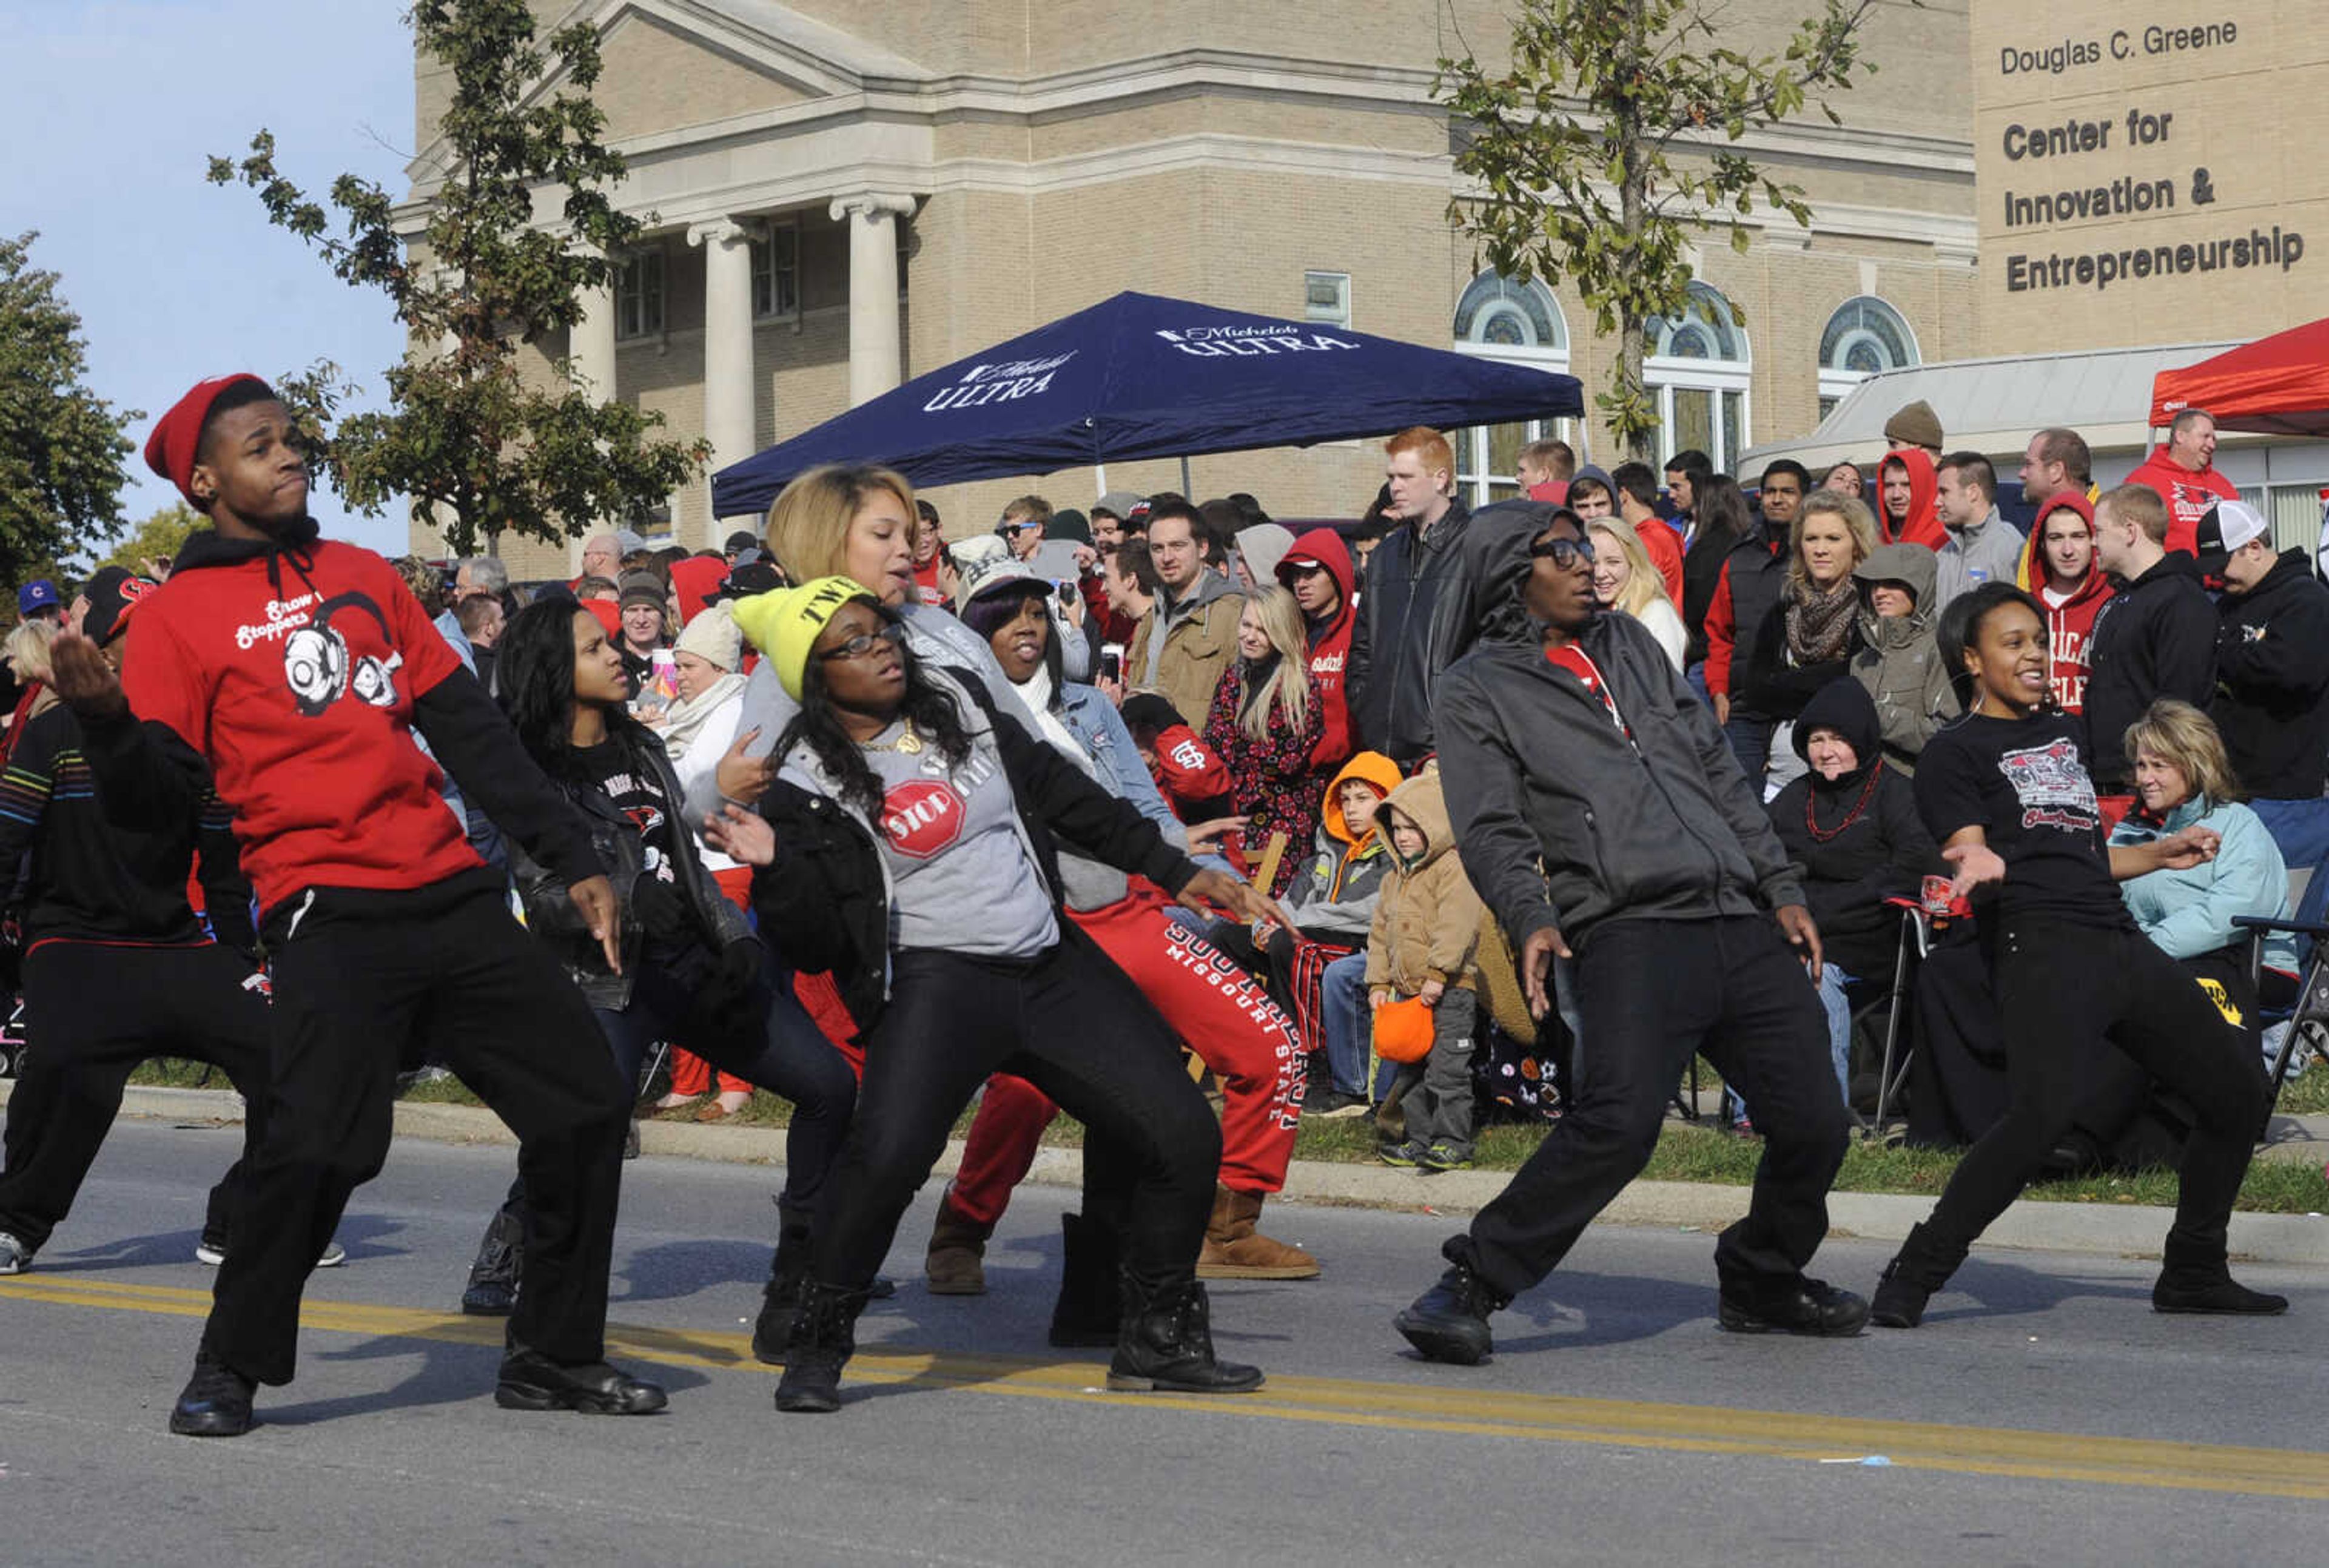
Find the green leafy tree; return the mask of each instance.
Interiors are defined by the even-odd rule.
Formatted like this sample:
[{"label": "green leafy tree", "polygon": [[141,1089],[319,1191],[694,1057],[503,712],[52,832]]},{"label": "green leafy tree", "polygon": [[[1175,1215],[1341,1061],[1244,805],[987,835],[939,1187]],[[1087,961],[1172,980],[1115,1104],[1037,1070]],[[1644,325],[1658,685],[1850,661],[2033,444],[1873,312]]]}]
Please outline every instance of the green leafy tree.
[{"label": "green leafy tree", "polygon": [[94,561],[90,571],[115,565],[142,575],[154,575],[154,566],[171,562],[193,531],[207,524],[207,520],[182,502],[173,502],[143,520],[107,554]]},{"label": "green leafy tree", "polygon": [[[566,383],[549,391],[524,383],[517,351],[577,324],[584,291],[613,285],[615,252],[639,235],[642,222],[616,209],[607,192],[625,175],[624,159],[600,141],[606,121],[589,95],[601,71],[597,34],[587,24],[559,30],[540,44],[526,0],[423,0],[410,12],[418,46],[449,67],[454,88],[439,125],[448,153],[444,180],[428,202],[425,231],[409,250],[396,231],[394,201],[377,184],[344,174],[329,190],[345,232],[334,235],[332,216],[277,170],[273,137],[262,129],[241,161],[211,158],[210,179],[255,189],[271,221],[312,243],[344,281],[386,293],[415,350],[384,373],[390,407],[334,419],[347,389],[333,366],[321,366],[288,389],[329,479],[352,506],[375,514],[400,495],[461,554],[508,531],[550,541],[584,533],[603,518],[628,518],[658,505],[702,469],[709,444],[657,438],[662,418]],[[535,192],[558,192],[561,222],[554,229],[534,226]],[[525,97],[553,64],[566,74],[562,90],[529,105]]]},{"label": "green leafy tree", "polygon": [[[1725,226],[1734,250],[1746,250],[1757,199],[1807,225],[1811,216],[1799,186],[1775,179],[1734,146],[1749,132],[1778,124],[1876,68],[1861,57],[1862,33],[1877,0],[1825,0],[1822,13],[1801,23],[1780,53],[1752,56],[1718,43],[1721,0],[1523,0],[1506,63],[1442,58],[1436,92],[1457,117],[1462,145],[1454,163],[1481,188],[1450,203],[1450,219],[1472,234],[1496,270],[1516,279],[1572,279],[1602,335],[1618,337],[1618,360],[1597,401],[1618,442],[1634,457],[1646,457],[1658,414],[1642,378],[1647,322],[1686,308],[1691,235]],[[1823,101],[1818,109],[1837,125],[1838,114]]]},{"label": "green leafy tree", "polygon": [[118,411],[85,385],[86,353],[80,316],[59,295],[57,274],[33,266],[30,253],[37,233],[0,238],[0,584],[52,573],[58,560],[118,533],[121,519],[120,493],[128,482],[125,464],[133,449],[123,430],[142,413]]}]

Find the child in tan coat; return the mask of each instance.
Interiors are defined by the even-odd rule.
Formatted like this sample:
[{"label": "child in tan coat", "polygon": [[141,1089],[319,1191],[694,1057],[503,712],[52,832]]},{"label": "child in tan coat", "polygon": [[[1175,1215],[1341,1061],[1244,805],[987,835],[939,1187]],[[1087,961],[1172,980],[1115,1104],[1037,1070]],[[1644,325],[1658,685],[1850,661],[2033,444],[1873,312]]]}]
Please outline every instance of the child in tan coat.
[{"label": "child in tan coat", "polygon": [[[1433,1043],[1427,1060],[1402,1064],[1378,1113],[1385,1163],[1437,1172],[1469,1167],[1473,1156],[1471,1072],[1477,1024],[1476,947],[1484,909],[1458,859],[1436,770],[1404,782],[1376,809],[1379,827],[1391,845],[1396,865],[1386,879],[1368,940],[1365,975],[1372,1009],[1380,1009],[1393,1001],[1419,997],[1433,1014]],[[1392,1132],[1403,1112],[1403,1142]]]}]

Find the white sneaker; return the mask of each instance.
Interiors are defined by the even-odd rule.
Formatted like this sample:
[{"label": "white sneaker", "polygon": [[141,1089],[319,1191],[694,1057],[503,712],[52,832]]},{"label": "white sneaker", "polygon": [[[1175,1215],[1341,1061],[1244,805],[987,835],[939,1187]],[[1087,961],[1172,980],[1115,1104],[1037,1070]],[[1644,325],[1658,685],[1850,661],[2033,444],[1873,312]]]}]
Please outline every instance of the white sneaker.
[{"label": "white sneaker", "polygon": [[11,1276],[24,1273],[31,1269],[33,1253],[17,1237],[9,1233],[0,1232],[0,1276]]},{"label": "white sneaker", "polygon": [[[218,1267],[225,1261],[226,1251],[224,1244],[205,1237],[198,1242],[194,1255],[197,1261],[209,1267]],[[343,1265],[348,1257],[344,1247],[335,1241],[326,1244],[315,1266],[318,1268],[332,1268]],[[0,1268],[0,1272],[11,1271]]]}]

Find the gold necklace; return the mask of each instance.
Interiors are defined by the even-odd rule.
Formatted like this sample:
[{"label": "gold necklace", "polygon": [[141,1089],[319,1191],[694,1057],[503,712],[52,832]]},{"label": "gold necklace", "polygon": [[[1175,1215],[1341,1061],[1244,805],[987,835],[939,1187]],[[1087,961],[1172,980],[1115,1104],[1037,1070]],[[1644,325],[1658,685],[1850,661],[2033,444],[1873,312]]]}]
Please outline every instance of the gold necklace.
[{"label": "gold necklace", "polygon": [[892,751],[908,755],[919,754],[924,748],[924,742],[909,717],[900,717],[901,732],[898,738],[889,742],[859,741],[862,751]]}]

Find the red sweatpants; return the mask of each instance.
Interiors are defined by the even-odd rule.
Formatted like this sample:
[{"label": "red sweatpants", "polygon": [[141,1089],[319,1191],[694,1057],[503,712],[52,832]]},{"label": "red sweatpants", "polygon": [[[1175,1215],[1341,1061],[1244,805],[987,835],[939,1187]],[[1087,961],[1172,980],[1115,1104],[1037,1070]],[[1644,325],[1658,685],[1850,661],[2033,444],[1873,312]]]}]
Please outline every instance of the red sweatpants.
[{"label": "red sweatpants", "polygon": [[[1168,1025],[1218,1075],[1225,1099],[1221,1184],[1241,1192],[1271,1194],[1283,1187],[1305,1093],[1305,1058],[1293,1025],[1270,1000],[1265,988],[1226,956],[1167,917],[1162,895],[1137,888],[1129,897],[1102,910],[1070,916],[1139,987]],[[992,1225],[1004,1214],[1011,1193],[1031,1167],[1042,1134],[1059,1111],[1031,1082],[1004,1073],[989,1079],[950,1193],[955,1206],[977,1223]]]}]

